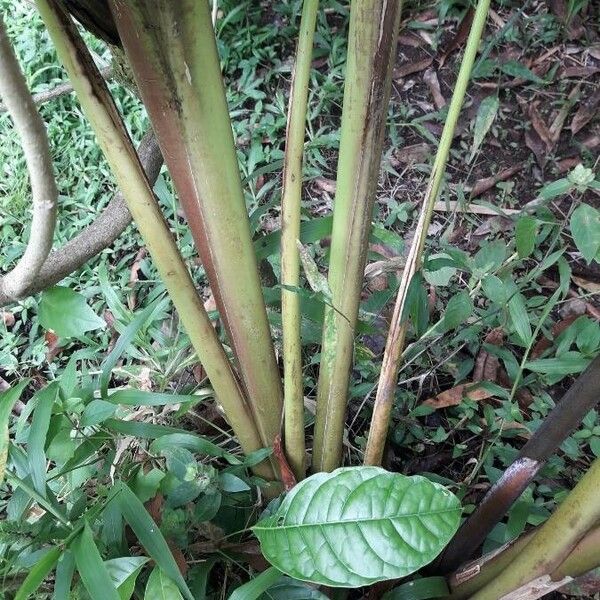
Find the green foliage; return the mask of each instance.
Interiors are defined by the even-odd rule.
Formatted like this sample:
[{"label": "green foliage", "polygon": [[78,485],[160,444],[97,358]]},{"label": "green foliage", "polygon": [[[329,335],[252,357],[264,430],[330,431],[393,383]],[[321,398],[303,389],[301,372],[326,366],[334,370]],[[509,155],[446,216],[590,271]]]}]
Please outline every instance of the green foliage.
[{"label": "green foliage", "polygon": [[459,500],[441,486],[422,477],[407,477],[375,467],[339,468],[331,473],[316,474],[298,484],[286,497],[275,513],[259,522],[253,529],[260,541],[263,554],[278,569],[296,578],[335,587],[358,587],[386,579],[405,577],[433,560],[458,528],[461,511]]}]

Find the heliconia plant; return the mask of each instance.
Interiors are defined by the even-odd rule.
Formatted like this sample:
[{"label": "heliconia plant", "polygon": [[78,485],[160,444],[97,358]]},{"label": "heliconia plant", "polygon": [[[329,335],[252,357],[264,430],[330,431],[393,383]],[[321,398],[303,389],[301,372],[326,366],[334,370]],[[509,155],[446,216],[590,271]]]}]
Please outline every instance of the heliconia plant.
[{"label": "heliconia plant", "polygon": [[[402,5],[401,0],[351,0],[343,109],[327,278],[320,273],[300,243],[305,137],[313,43],[319,12],[319,0],[304,0],[289,102],[283,174],[281,248],[282,374],[276,356],[247,212],[209,3],[197,0],[111,0],[107,2],[36,0],[36,5],[145,244],[248,463],[195,436],[165,429],[150,446],[154,453],[169,457],[169,436],[184,436],[184,451],[200,448],[236,467],[250,466],[270,498],[285,488],[286,497],[270,506],[251,528],[272,568],[234,592],[231,599],[258,598],[283,575],[328,587],[359,587],[412,575],[430,564],[428,576],[403,584],[385,598],[415,597],[412,585],[431,586],[429,597],[493,599],[526,592],[531,599],[539,581],[548,587],[598,566],[600,510],[593,494],[600,483],[600,463],[597,459],[548,521],[491,558],[476,559],[472,572],[460,565],[471,556],[566,436],[597,403],[590,384],[600,368],[597,358],[524,447],[520,457],[461,527],[461,501],[444,487],[424,477],[389,472],[381,467],[408,325],[406,306],[411,283],[421,270],[427,232],[490,7],[490,0],[478,0],[457,80],[393,311],[362,467],[344,466],[343,448],[345,420],[367,250],[385,132]],[[224,326],[225,346],[210,320],[106,84],[69,13],[113,44],[120,44],[174,184]],[[95,543],[91,525],[103,508],[68,518],[47,491],[44,442],[38,435],[27,451],[38,458],[31,481],[7,469],[9,416],[25,385],[0,395],[0,479],[32,496],[67,532],[23,581],[16,598],[33,593],[52,569],[76,569],[91,598],[122,598]],[[106,497],[120,528],[125,521],[154,562],[147,589],[170,589],[174,597],[195,598],[170,547],[149,511],[127,483],[119,480]],[[312,448],[306,435],[300,301],[302,261],[308,278],[318,277],[326,293]],[[36,396],[34,418],[47,428],[59,390],[55,382]],[[182,452],[178,465],[187,483],[200,476]],[[0,28],[0,64],[12,64],[4,30]],[[39,273],[49,253],[47,234],[33,263]],[[110,373],[101,375],[100,402],[110,403],[105,391]],[[32,281],[17,270],[16,282],[23,292]],[[132,565],[133,584],[144,563]],[[308,455],[313,474],[306,478]],[[303,586],[302,593],[321,593]],[[237,486],[241,479],[228,472]]]}]

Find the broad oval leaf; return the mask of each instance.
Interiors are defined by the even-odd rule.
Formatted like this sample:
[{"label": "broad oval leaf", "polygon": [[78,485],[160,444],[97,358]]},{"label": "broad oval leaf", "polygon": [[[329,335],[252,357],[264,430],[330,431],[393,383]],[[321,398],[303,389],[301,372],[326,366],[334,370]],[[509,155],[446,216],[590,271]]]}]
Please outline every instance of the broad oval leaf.
[{"label": "broad oval leaf", "polygon": [[275,567],[294,578],[335,587],[358,587],[384,580],[404,577],[432,561],[441,551],[458,528],[461,511],[459,500],[445,488],[423,477],[390,473],[378,467],[348,467],[338,469],[331,473],[318,473],[301,482],[287,496],[274,514],[259,522],[253,529],[260,542],[263,554]]},{"label": "broad oval leaf", "polygon": [[59,337],[79,337],[88,331],[107,326],[105,321],[101,318],[88,306],[84,297],[69,288],[60,286],[55,286],[43,292],[39,306],[38,316],[40,322],[45,329],[52,329]]},{"label": "broad oval leaf", "polygon": [[570,221],[570,226],[575,244],[588,263],[595,258],[600,248],[600,212],[588,204],[582,203],[573,211]]},{"label": "broad oval leaf", "polygon": [[157,566],[153,570],[149,577],[145,591],[144,600],[183,600],[183,597],[174,581],[171,579]]}]

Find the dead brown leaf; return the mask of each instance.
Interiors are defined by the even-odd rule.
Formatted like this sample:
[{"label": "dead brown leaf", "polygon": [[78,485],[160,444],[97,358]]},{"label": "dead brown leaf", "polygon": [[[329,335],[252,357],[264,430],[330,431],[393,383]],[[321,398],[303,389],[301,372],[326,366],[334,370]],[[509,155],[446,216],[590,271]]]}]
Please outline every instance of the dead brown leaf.
[{"label": "dead brown leaf", "polygon": [[410,75],[421,71],[428,68],[433,62],[433,57],[429,57],[419,61],[405,63],[394,69],[393,74],[393,79],[396,80],[402,79]]},{"label": "dead brown leaf", "polygon": [[420,143],[406,146],[394,152],[394,160],[398,163],[409,164],[420,163],[424,162],[431,153],[431,148],[429,144],[425,143]]},{"label": "dead brown leaf", "polygon": [[596,114],[600,105],[600,88],[598,88],[595,93],[582,103],[580,107],[572,119],[570,127],[573,134],[576,134],[592,120]]},{"label": "dead brown leaf", "polygon": [[[482,345],[475,362],[475,366],[473,374],[473,379],[475,382],[484,381],[496,382],[499,365],[499,358],[488,352]],[[484,339],[484,343],[496,346],[502,346],[504,339],[504,333],[502,328],[495,328],[488,333]]]},{"label": "dead brown leaf", "polygon": [[456,386],[424,401],[423,404],[430,407],[437,409],[460,405],[465,397],[471,400],[477,401],[486,399],[492,397],[494,394],[480,387],[469,389],[473,386],[473,382],[467,382]]},{"label": "dead brown leaf", "polygon": [[45,332],[44,337],[46,345],[46,359],[49,363],[62,351],[62,347],[59,346],[59,338],[53,331],[49,330]]},{"label": "dead brown leaf", "polygon": [[442,67],[449,56],[460,47],[464,44],[468,36],[473,21],[474,13],[473,7],[470,7],[463,18],[455,34],[448,44],[443,49],[439,59],[439,64],[438,68],[442,68]]},{"label": "dead brown leaf", "polygon": [[600,284],[593,281],[588,280],[584,278],[573,275],[571,275],[572,281],[579,287],[590,293],[595,294],[600,293]]},{"label": "dead brown leaf", "polygon": [[496,210],[487,206],[485,206],[474,204],[463,205],[456,201],[437,201],[434,205],[434,211],[443,212],[462,212],[475,214],[492,215],[497,215],[500,213],[504,213],[508,215],[521,213],[521,211],[517,209],[499,208]]},{"label": "dead brown leaf", "polygon": [[331,195],[335,194],[336,188],[336,183],[334,180],[328,179],[324,177],[318,177],[314,179],[314,184],[321,190],[326,192]]},{"label": "dead brown leaf", "polygon": [[576,315],[570,315],[554,324],[551,330],[552,340],[549,339],[544,336],[541,337],[534,346],[531,352],[531,358],[534,359],[539,357],[548,349],[552,346],[552,341],[571,325],[580,315],[574,314]]},{"label": "dead brown leaf", "polygon": [[567,100],[557,114],[549,129],[552,141],[556,144],[559,139],[565,122],[570,111],[576,102],[580,94],[581,88],[581,84],[576,84],[569,94]]},{"label": "dead brown leaf", "polygon": [[15,322],[15,318],[14,313],[11,312],[6,310],[0,310],[0,319],[7,328],[14,326]]},{"label": "dead brown leaf", "polygon": [[477,180],[470,193],[470,197],[474,198],[486,192],[494,187],[499,182],[505,181],[520,171],[524,168],[524,164],[521,163],[502,170],[495,175]]},{"label": "dead brown leaf", "polygon": [[554,145],[551,134],[539,112],[535,104],[530,104],[528,113],[533,127],[542,141],[545,143],[548,150],[552,149]]},{"label": "dead brown leaf", "polygon": [[131,288],[131,291],[128,296],[128,308],[133,311],[135,309],[137,302],[137,296],[135,290],[135,285],[139,280],[139,275],[142,262],[147,255],[147,251],[145,247],[141,247],[137,252],[132,265],[131,268],[129,280],[129,284]]},{"label": "dead brown leaf", "polygon": [[427,85],[433,98],[434,104],[439,111],[446,105],[446,101],[441,92],[440,84],[435,69],[429,68],[424,72],[423,79]]}]

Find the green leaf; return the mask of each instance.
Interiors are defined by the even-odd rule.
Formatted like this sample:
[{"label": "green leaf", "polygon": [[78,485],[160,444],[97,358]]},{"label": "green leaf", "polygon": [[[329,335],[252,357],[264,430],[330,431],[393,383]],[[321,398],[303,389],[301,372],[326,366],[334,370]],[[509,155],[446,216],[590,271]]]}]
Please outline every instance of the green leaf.
[{"label": "green leaf", "polygon": [[234,493],[238,492],[247,491],[251,489],[249,485],[244,481],[240,478],[230,473],[225,472],[220,474],[220,481],[221,487],[225,492]]},{"label": "green leaf", "polygon": [[114,488],[115,500],[119,503],[124,519],[129,525],[148,554],[165,573],[168,577],[174,581],[179,589],[188,600],[194,599],[181,574],[167,543],[160,530],[141,502],[127,485],[122,482],[117,482]]},{"label": "green leaf", "polygon": [[55,566],[62,553],[62,549],[55,547],[46,552],[41,559],[36,562],[19,588],[13,600],[25,600],[35,593],[46,577]]},{"label": "green leaf", "polygon": [[474,138],[471,150],[471,154],[469,160],[470,163],[473,158],[494,121],[498,111],[499,105],[499,100],[497,96],[492,95],[485,98],[481,103],[478,110],[474,127]]},{"label": "green leaf", "polygon": [[33,416],[30,430],[27,442],[27,451],[31,477],[35,488],[38,493],[45,497],[46,495],[46,463],[45,444],[50,422],[51,412],[59,390],[57,382],[53,382],[36,394],[37,403]]},{"label": "green leaf", "polygon": [[220,457],[225,459],[231,464],[238,465],[243,463],[233,455],[225,451],[220,447],[207,439],[188,432],[176,432],[174,433],[167,433],[158,437],[150,445],[150,452],[157,454],[161,454],[164,449],[175,446],[179,446],[194,452],[205,454],[209,456]]},{"label": "green leaf", "polygon": [[144,600],[184,600],[177,586],[159,567],[155,567],[151,573],[147,583],[144,596]]},{"label": "green leaf", "polygon": [[446,598],[450,593],[445,577],[433,576],[414,580],[403,584],[383,595],[382,600],[427,600],[437,598]]},{"label": "green leaf", "polygon": [[100,378],[100,389],[102,398],[107,399],[108,393],[108,386],[112,372],[118,361],[127,348],[133,341],[138,332],[155,311],[163,307],[163,302],[157,302],[150,305],[137,315],[135,317],[119,337],[113,349],[104,361]]},{"label": "green leaf", "polygon": [[92,532],[88,524],[86,523],[81,533],[75,538],[71,544],[71,549],[74,555],[77,568],[82,581],[87,591],[93,600],[121,600],[116,588],[103,561],[94,541]]},{"label": "green leaf", "polygon": [[558,196],[566,194],[570,192],[574,185],[566,178],[562,178],[551,183],[546,184],[539,192],[540,197],[544,200],[549,200]]},{"label": "green leaf", "polygon": [[535,246],[537,231],[537,222],[535,218],[526,215],[520,217],[517,221],[515,228],[516,245],[519,258],[524,258],[532,254]]},{"label": "green leaf", "polygon": [[501,64],[500,69],[506,74],[513,77],[528,80],[536,83],[545,84],[546,82],[521,63],[515,60],[510,60]]},{"label": "green leaf", "polygon": [[318,590],[304,582],[298,581],[288,577],[283,576],[261,596],[259,600],[328,600],[328,597]]},{"label": "green leaf", "polygon": [[117,589],[121,600],[129,600],[133,594],[136,580],[142,568],[149,561],[148,557],[132,556],[106,560],[104,564],[114,585]]},{"label": "green leaf", "polygon": [[82,414],[80,422],[81,426],[91,426],[99,424],[103,422],[114,414],[116,410],[116,405],[106,401],[98,399],[94,399],[86,406]]},{"label": "green leaf", "polygon": [[68,549],[63,552],[56,566],[54,589],[52,600],[71,600],[71,595],[70,591],[75,567],[74,558],[72,552]]},{"label": "green leaf", "polygon": [[472,301],[469,295],[466,291],[462,291],[450,298],[443,319],[443,325],[446,330],[452,329],[464,324],[473,311],[473,306]]},{"label": "green leaf", "polygon": [[258,575],[253,578],[248,582],[235,589],[229,597],[229,600],[255,600],[263,595],[263,593],[282,578],[282,573],[274,567],[270,567]]},{"label": "green leaf", "polygon": [[585,370],[591,361],[591,359],[584,356],[577,352],[566,352],[555,358],[539,359],[530,361],[525,364],[525,368],[531,371],[554,376],[561,375],[567,375],[581,372]]},{"label": "green leaf", "polygon": [[494,275],[487,275],[481,282],[482,288],[484,293],[490,301],[491,300],[494,304],[502,305],[506,303],[508,299],[508,293],[505,285],[501,279]]},{"label": "green leaf", "polygon": [[183,395],[163,393],[151,392],[133,389],[117,390],[105,399],[107,401],[116,404],[131,406],[160,406],[192,402],[198,402],[214,395],[211,389],[196,395]]},{"label": "green leaf", "polygon": [[15,386],[1,393],[0,394],[0,485],[3,482],[7,459],[9,443],[9,422],[13,407],[19,399],[24,389],[30,380],[25,379]]},{"label": "green leaf", "polygon": [[588,263],[594,259],[600,249],[600,212],[588,204],[582,203],[573,211],[570,221],[570,228],[575,244]]},{"label": "green leaf", "polygon": [[319,473],[300,482],[285,498],[275,513],[259,522],[253,529],[260,542],[263,554],[275,567],[294,578],[335,587],[355,587],[369,585],[381,580],[405,577],[433,560],[441,551],[458,528],[461,511],[459,500],[443,487],[420,476],[409,477],[374,467],[339,468],[331,473]]},{"label": "green leaf", "polygon": [[531,342],[532,334],[531,326],[527,312],[524,296],[520,293],[513,294],[508,303],[508,310],[511,322],[515,331],[522,343],[526,346]]},{"label": "green leaf", "polygon": [[39,303],[38,316],[40,323],[45,329],[52,330],[61,338],[79,337],[88,331],[106,327],[106,322],[101,318],[88,306],[84,297],[69,288],[60,286],[55,286],[43,292]]}]

